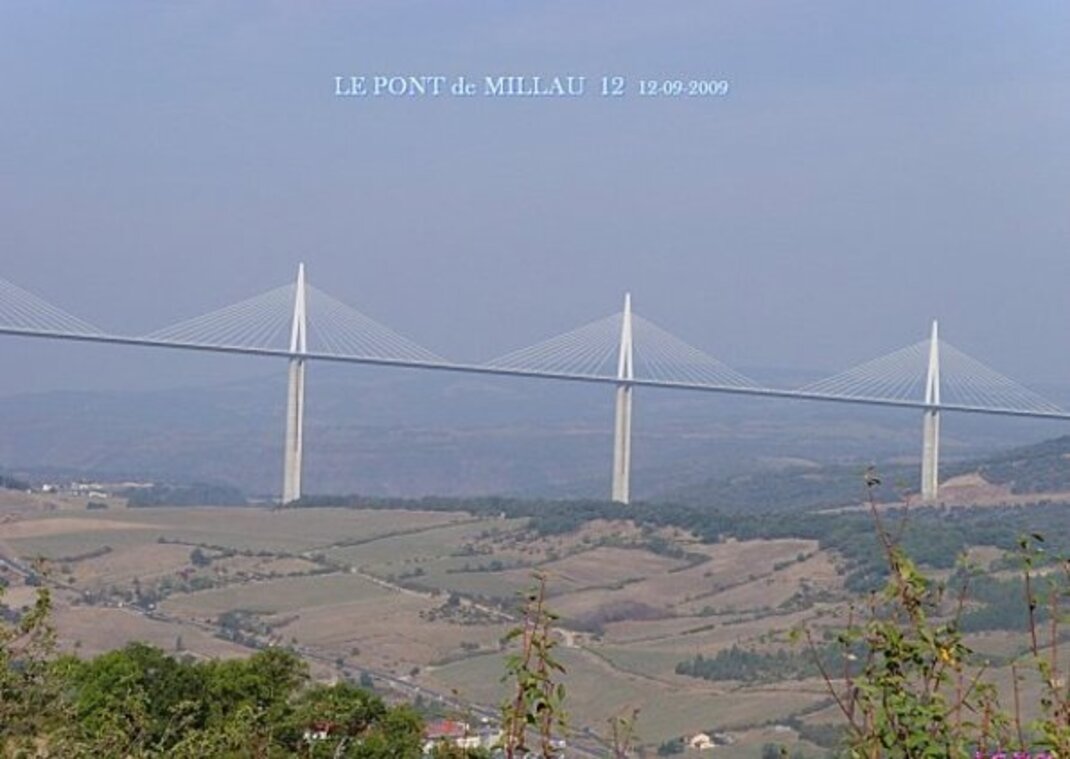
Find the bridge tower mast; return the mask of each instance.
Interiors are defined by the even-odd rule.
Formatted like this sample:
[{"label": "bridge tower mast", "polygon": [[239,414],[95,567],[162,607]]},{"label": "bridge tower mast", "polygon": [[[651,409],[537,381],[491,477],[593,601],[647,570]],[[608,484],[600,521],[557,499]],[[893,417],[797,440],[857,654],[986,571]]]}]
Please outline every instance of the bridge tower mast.
[{"label": "bridge tower mast", "polygon": [[630,380],[634,379],[631,302],[630,293],[626,293],[622,321],[618,368],[618,383],[616,393],[616,403],[612,489],[612,501],[624,504],[629,503],[630,497],[632,391]]},{"label": "bridge tower mast", "polygon": [[300,263],[298,270],[295,293],[290,346],[289,377],[287,401],[285,448],[284,453],[284,476],[282,503],[287,504],[302,497],[303,442],[303,428],[305,393],[305,354],[307,350],[306,286],[304,264]]},{"label": "bridge tower mast", "polygon": [[940,399],[940,367],[939,356],[938,323],[934,319],[931,330],[929,360],[925,391],[925,403],[930,406],[924,411],[923,432],[923,451],[921,481],[921,494],[923,502],[934,503],[938,498],[939,468],[940,415],[939,411]]}]

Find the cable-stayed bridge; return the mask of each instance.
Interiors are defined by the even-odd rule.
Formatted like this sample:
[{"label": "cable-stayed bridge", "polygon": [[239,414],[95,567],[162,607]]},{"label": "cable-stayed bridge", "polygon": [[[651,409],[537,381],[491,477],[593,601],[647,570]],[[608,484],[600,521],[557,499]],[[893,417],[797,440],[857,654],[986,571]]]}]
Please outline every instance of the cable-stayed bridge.
[{"label": "cable-stayed bridge", "polygon": [[940,416],[943,411],[1065,420],[1070,420],[1070,413],[942,340],[934,320],[929,338],[800,388],[775,388],[761,385],[632,311],[630,296],[625,296],[623,311],[481,364],[450,361],[408,339],[306,282],[303,264],[294,283],[143,335],[112,334],[0,278],[0,335],[272,357],[287,360],[289,366],[282,503],[301,498],[306,364],[313,360],[612,385],[616,395],[611,499],[624,503],[630,500],[633,389],[644,387],[915,409],[923,413],[921,496],[927,503],[938,500]]}]

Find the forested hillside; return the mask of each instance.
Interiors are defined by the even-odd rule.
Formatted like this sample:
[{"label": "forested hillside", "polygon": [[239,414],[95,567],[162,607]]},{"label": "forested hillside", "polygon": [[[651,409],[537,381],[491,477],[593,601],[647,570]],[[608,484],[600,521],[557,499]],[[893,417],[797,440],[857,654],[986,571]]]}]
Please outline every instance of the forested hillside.
[{"label": "forested hillside", "polygon": [[[683,487],[669,492],[665,499],[683,503],[715,505],[723,511],[778,512],[859,504],[862,499],[859,481],[866,464],[811,464],[788,466],[776,471],[755,472],[711,479],[700,484]],[[1015,448],[983,458],[944,462],[941,473],[943,480],[975,472],[988,483],[1007,487],[1011,493],[1019,495],[1034,494],[1070,493],[1070,436],[1062,436],[1039,444]],[[896,501],[904,495],[917,493],[918,465],[882,464],[880,468],[885,482],[893,486],[884,488],[877,497],[884,501]]]}]

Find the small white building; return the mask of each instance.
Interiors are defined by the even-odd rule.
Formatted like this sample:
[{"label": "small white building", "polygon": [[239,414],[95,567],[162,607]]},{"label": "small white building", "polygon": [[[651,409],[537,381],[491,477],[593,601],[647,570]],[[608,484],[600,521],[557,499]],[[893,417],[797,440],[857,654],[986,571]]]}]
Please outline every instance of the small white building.
[{"label": "small white building", "polygon": [[453,720],[439,720],[428,724],[425,728],[424,736],[425,742],[423,748],[424,754],[429,755],[437,743],[447,743],[462,749],[488,748],[497,743],[500,738],[500,732],[492,730],[486,726],[475,732],[467,723]]},{"label": "small white building", "polygon": [[691,737],[687,742],[688,747],[694,750],[707,750],[715,748],[716,745],[713,739],[709,734],[700,732]]}]

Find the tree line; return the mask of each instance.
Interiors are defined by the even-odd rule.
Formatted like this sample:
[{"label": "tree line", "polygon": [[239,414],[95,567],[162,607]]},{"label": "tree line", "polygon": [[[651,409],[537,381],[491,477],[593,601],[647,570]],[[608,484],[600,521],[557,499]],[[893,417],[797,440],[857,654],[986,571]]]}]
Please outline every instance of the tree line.
[{"label": "tree line", "polygon": [[260,651],[247,658],[205,661],[168,655],[154,646],[138,643],[91,658],[54,654],[54,633],[49,623],[50,599],[47,588],[41,588],[35,607],[0,624],[0,755],[11,757],[60,757],[72,759],[106,757],[194,759],[204,757],[346,757],[364,759],[414,759],[422,754],[422,719],[409,705],[389,706],[373,692],[345,682],[330,685],[311,682],[306,664],[293,652],[278,648]]}]

